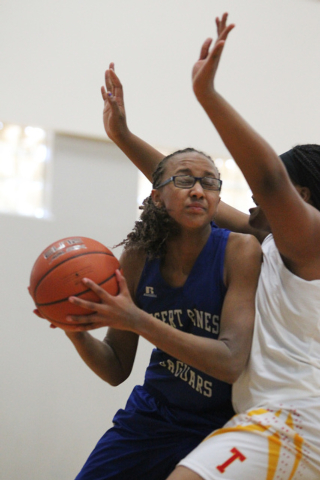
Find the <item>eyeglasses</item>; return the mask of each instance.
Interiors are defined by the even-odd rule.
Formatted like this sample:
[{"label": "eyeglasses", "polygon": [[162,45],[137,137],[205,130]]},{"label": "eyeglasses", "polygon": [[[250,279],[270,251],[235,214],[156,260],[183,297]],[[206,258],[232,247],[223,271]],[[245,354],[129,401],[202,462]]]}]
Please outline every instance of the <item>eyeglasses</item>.
[{"label": "eyeglasses", "polygon": [[203,189],[208,190],[216,191],[220,191],[222,184],[222,180],[214,177],[204,176],[206,177],[197,177],[189,175],[176,175],[178,176],[173,176],[156,187],[153,187],[157,189],[164,186],[173,181],[175,187],[185,189],[189,189],[193,187],[198,180]]}]

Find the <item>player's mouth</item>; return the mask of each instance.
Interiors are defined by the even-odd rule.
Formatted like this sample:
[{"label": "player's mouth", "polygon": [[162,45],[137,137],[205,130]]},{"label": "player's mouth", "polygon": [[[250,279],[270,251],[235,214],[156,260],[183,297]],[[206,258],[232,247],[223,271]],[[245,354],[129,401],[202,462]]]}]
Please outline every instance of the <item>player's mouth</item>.
[{"label": "player's mouth", "polygon": [[205,208],[203,204],[199,202],[194,202],[188,205],[187,206],[188,211],[195,212],[193,213],[204,212],[205,210]]}]

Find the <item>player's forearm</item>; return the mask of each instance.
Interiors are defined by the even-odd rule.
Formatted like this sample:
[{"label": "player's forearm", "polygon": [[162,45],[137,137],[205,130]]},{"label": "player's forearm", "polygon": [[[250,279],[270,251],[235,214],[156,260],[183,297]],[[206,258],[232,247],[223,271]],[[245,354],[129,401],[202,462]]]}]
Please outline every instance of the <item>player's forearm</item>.
[{"label": "player's forearm", "polygon": [[246,214],[234,208],[222,201],[219,204],[217,211],[214,218],[216,224],[221,228],[226,228],[234,232],[245,233],[250,233],[250,228],[248,223],[249,215]]},{"label": "player's forearm", "polygon": [[225,342],[218,340],[197,336],[179,330],[168,325],[144,312],[139,317],[139,321],[135,322],[135,332],[142,336],[147,340],[157,347],[181,361],[205,373],[225,382],[232,383],[236,380],[237,374],[234,369],[234,361],[233,354]]},{"label": "player's forearm", "polygon": [[141,139],[129,131],[124,135],[120,135],[116,137],[112,138],[113,141],[141,172],[152,182],[152,174],[155,169],[160,161],[164,158],[163,154]]},{"label": "player's forearm", "polygon": [[113,352],[112,348],[104,342],[97,339],[87,332],[66,332],[66,334],[73,344],[82,359],[90,369],[102,379],[114,387],[126,380],[118,361]]},{"label": "player's forearm", "polygon": [[278,171],[280,176],[283,173],[276,154],[269,144],[246,122],[224,98],[213,90],[197,98],[206,112],[232,156],[240,167],[253,192],[270,189],[271,185],[275,185],[274,179]]},{"label": "player's forearm", "polygon": [[235,232],[246,234],[250,234],[254,236],[261,242],[262,242],[268,232],[254,228],[249,225],[249,215],[244,213],[221,201],[219,204],[218,209],[215,215],[214,220],[217,225],[221,228],[225,228]]}]

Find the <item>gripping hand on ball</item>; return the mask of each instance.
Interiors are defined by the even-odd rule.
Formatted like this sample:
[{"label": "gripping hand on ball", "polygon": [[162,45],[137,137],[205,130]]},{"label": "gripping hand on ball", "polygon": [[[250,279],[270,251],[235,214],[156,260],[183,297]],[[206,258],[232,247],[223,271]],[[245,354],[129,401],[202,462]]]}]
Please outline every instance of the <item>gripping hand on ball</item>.
[{"label": "gripping hand on ball", "polygon": [[[45,318],[40,311],[37,308],[33,310],[33,313],[37,316],[42,319],[46,319]],[[54,329],[57,328],[56,326],[51,323],[50,324],[50,328]],[[30,287],[28,287],[28,291],[30,295]]]},{"label": "gripping hand on ball", "polygon": [[[118,269],[116,275],[119,285],[119,294],[115,296],[109,294],[94,282],[86,278],[82,280],[85,285],[98,295],[101,301],[100,303],[84,300],[73,296],[69,298],[70,303],[90,310],[94,313],[87,315],[68,316],[67,320],[72,322],[72,330],[77,331],[82,331],[91,330],[107,326],[122,330],[135,331],[135,322],[139,317],[140,309],[134,303],[129,292],[126,281]],[[74,324],[75,321],[78,325],[76,328]]]}]

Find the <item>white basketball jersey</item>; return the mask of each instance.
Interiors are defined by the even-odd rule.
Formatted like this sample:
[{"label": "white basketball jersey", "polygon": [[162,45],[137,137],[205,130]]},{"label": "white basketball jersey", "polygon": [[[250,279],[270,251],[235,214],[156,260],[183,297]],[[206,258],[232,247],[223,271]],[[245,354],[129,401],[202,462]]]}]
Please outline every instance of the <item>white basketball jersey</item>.
[{"label": "white basketball jersey", "polygon": [[306,281],[291,273],[285,266],[277,249],[272,235],[269,235],[262,244],[263,262],[256,297],[256,314],[251,356],[246,368],[233,387],[233,400],[235,411],[242,412],[261,407],[265,408],[295,410],[302,411],[304,419],[318,429],[317,435],[320,447],[320,284],[320,280]]}]

